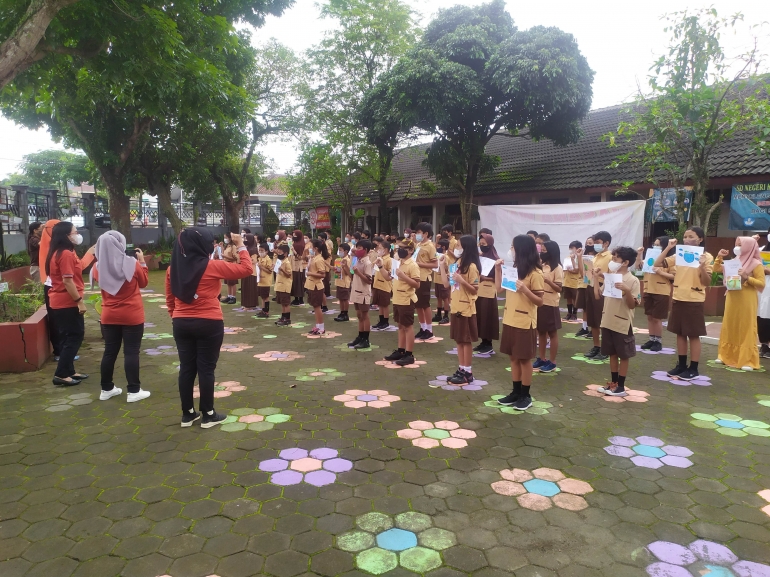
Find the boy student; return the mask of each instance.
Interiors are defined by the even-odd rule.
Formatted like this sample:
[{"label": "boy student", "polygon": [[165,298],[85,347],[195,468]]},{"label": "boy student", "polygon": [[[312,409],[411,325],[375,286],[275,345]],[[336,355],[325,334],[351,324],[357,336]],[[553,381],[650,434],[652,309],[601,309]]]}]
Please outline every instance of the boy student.
[{"label": "boy student", "polygon": [[275,300],[282,308],[282,313],[281,317],[275,324],[279,326],[287,326],[291,324],[290,315],[293,270],[291,261],[289,257],[290,250],[287,244],[280,244],[275,247],[275,252],[277,261],[280,265],[275,276]]},{"label": "boy student", "polygon": [[369,316],[371,297],[373,265],[369,256],[372,246],[371,240],[363,239],[357,243],[354,254],[357,258],[357,262],[352,268],[353,275],[351,289],[351,300],[357,313],[359,333],[356,339],[348,343],[348,347],[356,349],[370,349],[369,337],[371,328]]},{"label": "boy student", "polygon": [[[588,327],[587,321],[588,317],[587,309],[591,300],[592,303],[592,294],[593,290],[590,281],[590,274],[586,274],[586,266],[591,267],[590,263],[593,259],[596,253],[594,249],[594,242],[593,237],[588,237],[583,248],[577,248],[576,253],[579,270],[583,271],[583,281],[587,286],[584,292],[582,323],[582,327],[575,334],[576,337],[592,338],[592,334]],[[586,256],[590,258],[590,262],[586,265],[583,257]]]},{"label": "boy student", "polygon": [[304,287],[307,291],[309,305],[313,308],[316,322],[315,326],[308,334],[314,336],[321,336],[325,334],[325,329],[322,309],[324,296],[324,286],[323,282],[327,272],[329,256],[325,242],[319,239],[312,240],[312,247],[308,252],[310,259],[306,274],[306,279]]},{"label": "boy student", "polygon": [[567,315],[563,321],[577,321],[577,311],[584,308],[585,296],[585,285],[583,276],[582,265],[577,253],[578,249],[582,249],[582,243],[576,240],[569,243],[569,257],[572,269],[564,271],[564,284],[562,292],[565,298],[567,305]]},{"label": "boy student", "polygon": [[401,366],[412,365],[415,361],[413,351],[415,335],[413,331],[415,304],[417,300],[416,289],[420,286],[421,270],[412,258],[415,247],[414,243],[409,237],[399,241],[398,248],[399,265],[395,272],[395,277],[393,281],[393,315],[394,321],[398,326],[398,348],[384,359]]},{"label": "boy student", "polygon": [[377,331],[386,330],[389,326],[389,309],[391,302],[392,283],[391,274],[393,264],[390,254],[390,246],[387,240],[381,237],[375,237],[374,241],[376,252],[376,257],[375,264],[378,269],[374,276],[372,291],[372,305],[376,305],[379,310],[379,322],[371,329]]},{"label": "boy student", "polygon": [[424,222],[417,224],[415,238],[416,246],[415,250],[417,254],[414,260],[420,271],[420,284],[417,290],[417,301],[415,305],[421,329],[415,336],[415,339],[424,340],[433,338],[430,312],[431,308],[430,300],[431,292],[431,276],[438,263],[436,256],[436,249],[431,239],[433,235],[433,228],[429,223]]},{"label": "boy student", "polygon": [[611,239],[610,233],[606,231],[600,231],[593,235],[595,255],[593,261],[591,287],[600,289],[589,291],[586,295],[586,301],[587,323],[590,328],[593,341],[593,346],[589,352],[583,355],[587,358],[597,360],[606,360],[607,356],[601,352],[600,343],[600,333],[603,314],[604,299],[602,295],[604,282],[603,273],[607,272],[609,264],[613,257],[609,250]]},{"label": "boy student", "polygon": [[260,276],[257,285],[257,297],[262,299],[263,307],[261,311],[257,313],[256,318],[269,318],[269,297],[274,264],[273,260],[269,254],[269,248],[267,243],[262,243],[258,249],[258,256],[256,265],[260,270]]},{"label": "boy student", "polygon": [[[603,355],[610,355],[611,378],[606,387],[598,388],[597,392],[612,396],[626,397],[625,383],[630,359],[636,355],[636,347],[633,331],[634,309],[641,303],[640,286],[639,280],[627,270],[636,260],[637,251],[629,247],[618,247],[611,252],[611,259],[607,264],[607,272],[622,275],[622,281],[615,283],[615,287],[621,291],[623,298],[604,298],[603,313],[601,321],[601,348]],[[594,286],[594,296],[598,297],[602,289],[597,281]],[[594,267],[594,275],[603,274],[599,267]]]},{"label": "boy student", "polygon": [[[559,309],[559,302],[564,279],[560,258],[560,251],[557,242],[548,240],[543,243],[540,256],[543,267],[544,292],[542,305],[538,307],[537,316],[537,329],[539,337],[539,355],[533,364],[533,368],[545,373],[554,371],[557,367],[555,362],[558,352],[558,331],[562,326]],[[550,338],[550,348],[548,361],[546,359],[546,343]]]},{"label": "boy student", "polygon": [[[440,324],[445,325],[450,323],[448,316],[450,307],[450,289],[443,281],[443,274],[448,274],[448,265],[457,261],[454,258],[450,259],[449,251],[450,241],[445,238],[440,238],[437,243],[437,255],[439,272],[435,276],[435,294],[437,301],[437,312],[432,321]],[[446,272],[442,271],[446,268]]]},{"label": "boy student", "polygon": [[350,268],[351,264],[350,247],[348,243],[341,243],[337,253],[341,260],[339,270],[337,271],[338,277],[335,282],[336,286],[336,296],[340,304],[340,314],[333,319],[337,322],[349,322],[348,314],[350,295],[350,288],[352,279]]}]

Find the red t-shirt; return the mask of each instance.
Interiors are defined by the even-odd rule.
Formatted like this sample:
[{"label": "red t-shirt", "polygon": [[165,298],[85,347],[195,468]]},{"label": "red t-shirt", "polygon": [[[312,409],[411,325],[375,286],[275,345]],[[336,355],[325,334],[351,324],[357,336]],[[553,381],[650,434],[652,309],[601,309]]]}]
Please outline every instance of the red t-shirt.
[{"label": "red t-shirt", "polygon": [[254,273],[253,265],[247,249],[243,247],[238,251],[239,263],[230,263],[219,260],[210,260],[198,286],[197,293],[198,298],[188,304],[174,297],[171,290],[170,275],[171,268],[167,268],[166,283],[166,302],[170,316],[174,318],[199,318],[217,320],[223,320],[223,315],[221,305],[217,297],[221,292],[221,280],[236,280],[250,276]]},{"label": "red t-shirt", "polygon": [[[124,282],[121,288],[115,295],[111,295],[103,290],[101,291],[102,297],[102,304],[101,323],[109,325],[122,325],[131,326],[145,323],[143,303],[139,289],[148,286],[148,271],[146,265],[141,265],[137,260],[132,280]],[[94,277],[98,282],[98,263],[94,273]]]},{"label": "red t-shirt", "polygon": [[63,278],[72,278],[81,298],[84,293],[84,284],[81,272],[93,261],[93,255],[88,254],[80,261],[73,250],[63,250],[58,257],[54,254],[50,263],[50,276],[52,285],[49,291],[50,306],[54,309],[59,309],[77,307],[77,303],[72,299],[63,283]]}]

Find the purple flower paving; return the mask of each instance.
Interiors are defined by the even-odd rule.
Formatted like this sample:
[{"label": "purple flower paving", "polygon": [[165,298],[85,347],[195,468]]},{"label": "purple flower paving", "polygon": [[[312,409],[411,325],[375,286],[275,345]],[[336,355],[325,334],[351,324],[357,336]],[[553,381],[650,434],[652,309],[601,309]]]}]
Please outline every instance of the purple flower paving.
[{"label": "purple flower paving", "polygon": [[652,379],[667,382],[680,386],[690,386],[694,385],[701,386],[710,386],[712,385],[710,377],[701,374],[698,378],[688,381],[669,376],[666,371],[653,371],[652,375]]},{"label": "purple flower paving", "polygon": [[609,438],[611,445],[603,449],[609,454],[620,457],[629,458],[636,466],[657,469],[665,465],[680,468],[688,468],[694,464],[687,458],[694,454],[691,450],[681,446],[667,445],[661,440],[655,437],[641,436],[634,439],[627,437],[615,436]]},{"label": "purple flower paving", "polygon": [[270,459],[260,462],[258,468],[262,471],[271,473],[270,482],[274,484],[283,486],[294,485],[304,482],[317,487],[325,486],[335,482],[337,474],[351,470],[353,466],[351,461],[339,458],[336,450],[328,448],[319,448],[309,451],[299,448],[283,449],[279,454],[279,458]]},{"label": "purple flower paving", "polygon": [[706,540],[696,540],[686,547],[671,542],[656,541],[646,547],[658,561],[646,566],[646,572],[651,577],[692,577],[698,575],[720,577],[770,577],[770,565],[741,560],[726,546]]}]

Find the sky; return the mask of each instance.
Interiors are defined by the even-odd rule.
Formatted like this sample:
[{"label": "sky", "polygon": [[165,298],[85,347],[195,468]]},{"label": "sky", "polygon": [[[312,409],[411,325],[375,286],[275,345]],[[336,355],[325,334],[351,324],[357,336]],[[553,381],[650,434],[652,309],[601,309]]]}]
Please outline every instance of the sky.
[{"label": "sky", "polygon": [[[656,57],[664,53],[668,42],[661,16],[667,13],[713,5],[723,17],[738,11],[744,14],[746,24],[739,27],[739,33],[722,39],[727,55],[738,55],[750,47],[751,37],[748,24],[761,24],[770,17],[766,7],[766,0],[745,0],[738,2],[723,0],[704,2],[681,0],[648,0],[641,5],[605,0],[551,0],[542,4],[507,1],[507,8],[519,30],[539,25],[557,27],[574,35],[582,52],[595,72],[592,109],[616,105],[631,99],[640,85],[645,86],[649,67]],[[318,43],[332,24],[318,18],[319,12],[315,0],[296,0],[295,5],[279,18],[269,17],[264,27],[254,32],[253,41],[257,46],[272,37],[299,53]],[[23,155],[50,148],[63,149],[63,145],[53,142],[45,130],[31,131],[20,127],[0,116],[0,179],[17,170]],[[297,155],[296,146],[290,142],[268,142],[261,149],[278,173],[284,173],[293,167]],[[458,4],[472,6],[484,3],[480,0],[406,0],[421,16],[423,24],[427,24],[440,8]],[[760,52],[770,54],[770,26],[765,24],[759,31]]]}]

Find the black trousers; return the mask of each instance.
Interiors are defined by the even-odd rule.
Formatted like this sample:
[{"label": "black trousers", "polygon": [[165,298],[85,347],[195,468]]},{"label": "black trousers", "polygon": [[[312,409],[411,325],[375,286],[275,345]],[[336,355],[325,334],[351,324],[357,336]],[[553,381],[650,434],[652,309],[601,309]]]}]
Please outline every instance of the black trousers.
[{"label": "black trousers", "polygon": [[60,356],[61,350],[61,340],[56,323],[51,313],[53,309],[50,308],[49,291],[51,287],[44,285],[44,300],[48,315],[48,323],[49,339],[52,345],[54,356]]},{"label": "black trousers", "polygon": [[140,348],[144,330],[144,323],[136,325],[116,325],[102,324],[101,329],[105,344],[105,349],[101,363],[101,390],[108,391],[114,388],[113,376],[115,363],[122,344],[124,344],[124,367],[127,383],[128,393],[138,393],[141,387],[139,375],[140,369]]},{"label": "black trousers", "polygon": [[180,362],[180,369],[178,385],[183,413],[189,413],[194,407],[193,395],[195,379],[197,374],[200,394],[199,407],[200,412],[208,412],[214,410],[214,393],[215,371],[224,335],[224,322],[220,320],[188,318],[177,318],[172,320],[173,328],[173,335],[177,346]]},{"label": "black trousers", "polygon": [[78,352],[84,338],[84,317],[79,311],[77,306],[60,309],[50,309],[51,316],[58,330],[59,340],[61,348],[55,376],[61,378],[65,378],[70,377],[76,373],[74,365],[74,359]]}]

